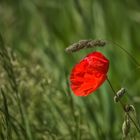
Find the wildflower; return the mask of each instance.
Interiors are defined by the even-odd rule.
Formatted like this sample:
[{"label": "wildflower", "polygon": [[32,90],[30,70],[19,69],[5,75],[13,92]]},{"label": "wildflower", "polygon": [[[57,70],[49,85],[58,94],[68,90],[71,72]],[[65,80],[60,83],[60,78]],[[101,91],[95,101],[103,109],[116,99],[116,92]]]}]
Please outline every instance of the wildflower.
[{"label": "wildflower", "polygon": [[89,54],[82,60],[77,64],[76,64],[72,70],[72,72],[70,76],[71,88],[73,91],[75,95],[80,96],[86,96],[97,90],[107,78],[107,74],[109,66],[109,61],[102,53],[98,52],[93,52]]}]

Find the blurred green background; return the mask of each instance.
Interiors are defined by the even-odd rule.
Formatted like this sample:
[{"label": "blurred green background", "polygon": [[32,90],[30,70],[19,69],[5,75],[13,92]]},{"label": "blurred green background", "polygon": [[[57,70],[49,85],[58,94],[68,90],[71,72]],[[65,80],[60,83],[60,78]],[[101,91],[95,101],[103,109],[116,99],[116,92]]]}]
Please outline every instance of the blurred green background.
[{"label": "blurred green background", "polygon": [[[71,91],[69,87],[69,77],[72,67],[85,56],[90,52],[94,51],[94,49],[82,50],[73,54],[66,54],[65,48],[73,43],[83,39],[96,39],[111,40],[118,43],[128,51],[140,62],[140,0],[82,0],[0,0],[0,31],[3,37],[4,43],[7,50],[5,54],[2,46],[0,54],[4,53],[6,57],[1,57],[0,74],[0,86],[1,90],[0,99],[0,140],[120,140],[122,137],[122,126],[124,119],[124,113],[119,103],[114,103],[113,98],[113,93],[106,81],[95,93],[85,97],[76,97]],[[128,92],[123,101],[134,105],[136,109],[138,118],[140,118],[140,77],[140,66],[134,64],[130,57],[119,48],[113,44],[108,44],[103,48],[95,49],[102,52],[110,61],[110,66],[108,76],[113,86],[116,91],[122,87],[126,88]],[[140,137],[132,123],[131,132],[128,137],[130,139],[140,139]],[[9,57],[7,58],[7,53]]]}]

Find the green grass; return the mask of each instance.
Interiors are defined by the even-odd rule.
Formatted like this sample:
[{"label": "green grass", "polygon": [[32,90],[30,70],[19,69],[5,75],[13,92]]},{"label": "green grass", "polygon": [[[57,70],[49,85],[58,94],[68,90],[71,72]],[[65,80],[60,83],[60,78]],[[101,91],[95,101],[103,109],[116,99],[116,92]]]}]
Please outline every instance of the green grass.
[{"label": "green grass", "polygon": [[[139,39],[140,33],[140,11],[139,7],[140,3],[138,0],[129,1],[113,0],[51,0],[14,0],[2,0],[0,3],[0,32],[2,37],[0,41],[0,140],[118,140],[122,139],[122,126],[124,119],[124,113],[121,107],[118,103],[114,103],[113,98],[113,93],[107,82],[106,82],[94,93],[86,97],[76,97],[71,91],[69,85],[69,76],[73,66],[88,53],[94,51],[94,49],[82,50],[72,54],[66,54],[65,48],[73,43],[83,39],[96,39],[111,40],[118,43],[135,57],[140,64],[140,43]],[[128,93],[123,101],[125,103],[129,103],[135,105],[138,120],[140,117],[140,98],[139,94],[140,88],[140,66],[135,65],[130,57],[118,47],[113,44],[108,44],[103,48],[95,49],[105,54],[110,61],[110,66],[108,76],[113,86],[116,91],[122,87],[126,88]],[[133,124],[131,123],[130,133],[127,139],[139,139],[140,136]]]}]

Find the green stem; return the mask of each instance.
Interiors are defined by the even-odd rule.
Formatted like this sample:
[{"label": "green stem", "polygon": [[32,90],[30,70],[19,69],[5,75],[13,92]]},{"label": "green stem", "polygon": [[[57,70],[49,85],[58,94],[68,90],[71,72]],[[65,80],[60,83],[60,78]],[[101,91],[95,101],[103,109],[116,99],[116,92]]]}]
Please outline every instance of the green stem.
[{"label": "green stem", "polygon": [[[140,133],[140,129],[135,122],[128,112],[126,112],[125,107],[125,106],[121,100],[119,100],[120,103],[123,109],[127,114],[129,118],[132,122],[136,128],[139,133]],[[109,79],[108,78],[107,76],[107,81],[113,92],[116,97],[117,95]]]}]

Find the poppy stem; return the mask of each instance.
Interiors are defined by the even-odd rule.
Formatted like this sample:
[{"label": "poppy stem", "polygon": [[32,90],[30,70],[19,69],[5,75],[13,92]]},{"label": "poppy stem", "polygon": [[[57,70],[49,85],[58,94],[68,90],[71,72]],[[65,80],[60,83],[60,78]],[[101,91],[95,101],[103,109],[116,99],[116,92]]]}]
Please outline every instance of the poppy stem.
[{"label": "poppy stem", "polygon": [[[129,112],[128,113],[125,109],[125,106],[121,100],[119,100],[120,103],[125,113],[127,113],[127,114],[129,118],[132,122],[136,128],[139,133],[140,133],[140,129],[138,125],[137,127],[137,125],[133,119],[130,115]],[[107,76],[107,81],[115,96],[117,96],[117,95],[109,79],[108,78]]]},{"label": "poppy stem", "polygon": [[[117,96],[116,92],[111,83],[109,79],[108,78],[107,76],[107,80],[109,84],[109,85],[111,88],[115,96]],[[124,110],[124,106],[125,106],[121,100],[119,100],[121,104],[121,105],[123,108]]]},{"label": "poppy stem", "polygon": [[132,60],[137,66],[140,66],[140,64],[132,54],[125,49],[119,44],[113,41],[109,41],[109,43],[111,43],[115,45],[116,46],[117,46],[125,52]]}]

